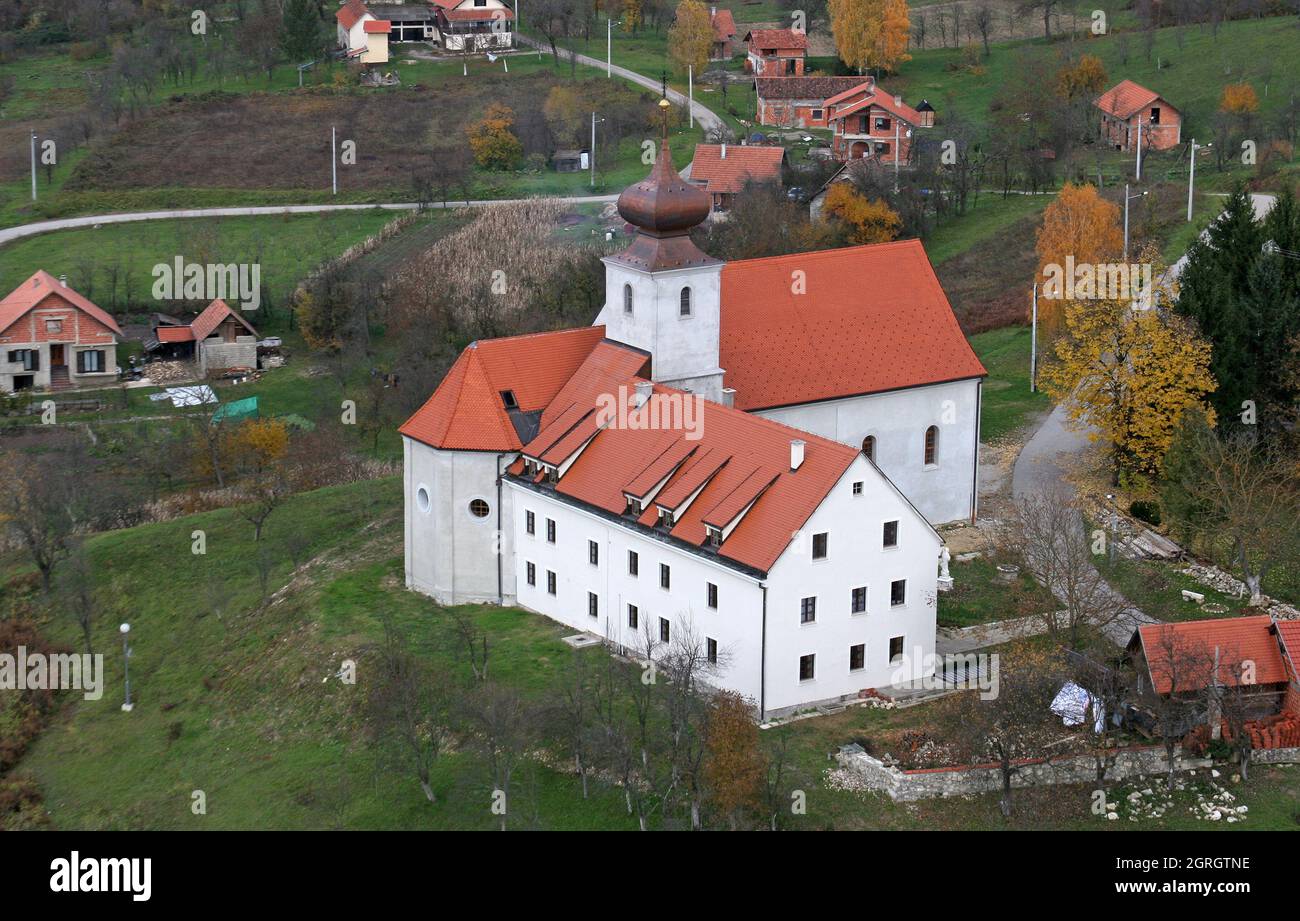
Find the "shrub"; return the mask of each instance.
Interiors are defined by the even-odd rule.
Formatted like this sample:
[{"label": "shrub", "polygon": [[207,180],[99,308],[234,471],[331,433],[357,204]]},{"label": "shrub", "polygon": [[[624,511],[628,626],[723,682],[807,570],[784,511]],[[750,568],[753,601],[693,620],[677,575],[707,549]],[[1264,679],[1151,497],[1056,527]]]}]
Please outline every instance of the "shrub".
[{"label": "shrub", "polygon": [[1154,526],[1159,526],[1162,520],[1159,505],[1155,501],[1138,499],[1132,502],[1129,509],[1131,515],[1141,521]]}]

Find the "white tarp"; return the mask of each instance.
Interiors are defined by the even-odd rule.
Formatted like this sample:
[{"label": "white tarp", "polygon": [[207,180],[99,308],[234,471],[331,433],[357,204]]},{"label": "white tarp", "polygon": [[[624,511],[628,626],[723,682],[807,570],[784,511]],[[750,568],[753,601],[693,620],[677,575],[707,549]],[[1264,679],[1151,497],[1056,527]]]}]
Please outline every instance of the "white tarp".
[{"label": "white tarp", "polygon": [[175,407],[194,406],[218,402],[217,397],[209,385],[197,385],[193,386],[166,388],[165,392]]},{"label": "white tarp", "polygon": [[1071,681],[1067,681],[1055,697],[1050,708],[1052,712],[1062,717],[1065,726],[1077,726],[1083,724],[1088,717],[1089,707],[1091,707],[1094,720],[1094,732],[1100,732],[1104,727],[1105,714],[1103,704],[1085,689]]}]

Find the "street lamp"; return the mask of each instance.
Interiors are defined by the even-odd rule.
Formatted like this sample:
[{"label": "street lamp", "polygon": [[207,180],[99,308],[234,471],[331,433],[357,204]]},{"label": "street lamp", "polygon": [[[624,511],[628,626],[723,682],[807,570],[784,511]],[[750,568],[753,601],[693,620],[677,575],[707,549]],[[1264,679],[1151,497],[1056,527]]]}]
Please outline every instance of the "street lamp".
[{"label": "street lamp", "polygon": [[129,677],[129,661],[131,654],[129,643],[129,637],[130,627],[129,623],[122,623],[119,629],[123,639],[124,668],[125,698],[121,708],[125,713],[133,711],[133,705],[131,701]]},{"label": "street lamp", "polygon": [[1144,191],[1136,195],[1129,195],[1129,184],[1125,183],[1124,219],[1124,245],[1123,250],[1125,262],[1129,255],[1129,202],[1134,199],[1146,196],[1148,192]]},{"label": "street lamp", "polygon": [[597,118],[596,112],[592,111],[591,134],[591,147],[589,159],[590,163],[590,185],[594,189],[595,181],[596,131],[596,124],[605,122],[604,118]]}]

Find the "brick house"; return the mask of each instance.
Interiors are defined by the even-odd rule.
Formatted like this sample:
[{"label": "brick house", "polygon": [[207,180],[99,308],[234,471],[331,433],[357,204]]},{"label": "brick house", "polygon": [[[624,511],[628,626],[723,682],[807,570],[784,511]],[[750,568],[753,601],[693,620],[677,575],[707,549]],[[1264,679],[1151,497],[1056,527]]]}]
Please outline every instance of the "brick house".
[{"label": "brick house", "polygon": [[804,76],[808,42],[804,33],[791,29],[767,29],[749,31],[744,38],[748,45],[745,71],[757,77]]},{"label": "brick house", "polygon": [[213,300],[189,325],[168,323],[162,317],[154,329],[155,343],[146,344],[177,358],[196,360],[203,375],[211,370],[257,367],[257,332],[246,319],[221,300]]},{"label": "brick house", "polygon": [[733,44],[736,38],[737,29],[732,12],[726,9],[718,10],[715,5],[710,11],[710,15],[713,32],[713,42],[710,52],[710,60],[719,61],[728,61],[733,55]]},{"label": "brick house", "polygon": [[1137,144],[1141,125],[1141,141],[1144,149],[1164,150],[1181,143],[1181,116],[1178,110],[1156,93],[1129,80],[1123,80],[1098,98],[1094,104],[1100,112],[1100,130],[1103,141],[1120,150],[1129,151]]},{"label": "brick house", "polygon": [[932,111],[929,118],[904,103],[901,96],[891,94],[870,80],[829,98],[825,102],[828,123],[833,130],[832,151],[835,158],[841,160],[872,158],[886,163],[909,162],[916,129],[933,122]]},{"label": "brick house", "polygon": [[10,392],[28,389],[59,390],[110,383],[117,379],[116,346],[121,330],[110,315],[66,284],[66,279],[56,279],[46,271],[38,271],[0,301],[0,391]]},{"label": "brick house", "polygon": [[755,80],[757,95],[756,121],[760,124],[788,128],[828,127],[828,115],[827,100],[864,85],[864,78],[848,76],[783,76],[779,77],[760,77]]},{"label": "brick house", "polygon": [[782,169],[786,159],[784,148],[777,146],[749,146],[700,144],[696,147],[689,180],[709,193],[714,214],[728,210],[736,193],[740,192],[748,182],[756,182],[782,184]]}]

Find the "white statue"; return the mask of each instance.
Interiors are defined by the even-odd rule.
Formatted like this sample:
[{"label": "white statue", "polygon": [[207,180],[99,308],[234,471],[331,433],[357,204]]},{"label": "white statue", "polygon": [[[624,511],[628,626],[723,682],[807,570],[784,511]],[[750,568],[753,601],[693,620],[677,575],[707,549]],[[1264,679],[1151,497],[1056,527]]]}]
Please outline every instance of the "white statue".
[{"label": "white statue", "polygon": [[939,558],[940,572],[939,579],[950,579],[949,566],[951,555],[948,547],[945,545],[941,547]]}]

